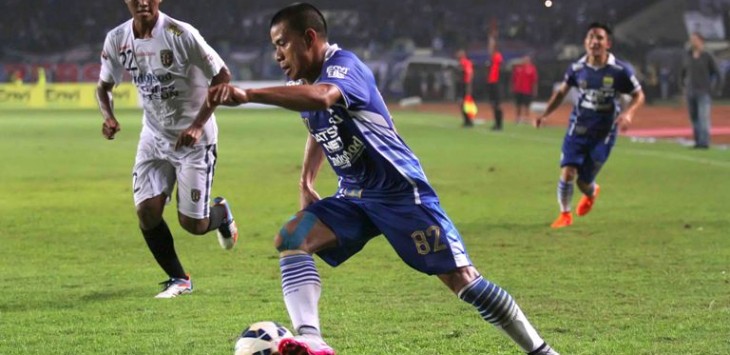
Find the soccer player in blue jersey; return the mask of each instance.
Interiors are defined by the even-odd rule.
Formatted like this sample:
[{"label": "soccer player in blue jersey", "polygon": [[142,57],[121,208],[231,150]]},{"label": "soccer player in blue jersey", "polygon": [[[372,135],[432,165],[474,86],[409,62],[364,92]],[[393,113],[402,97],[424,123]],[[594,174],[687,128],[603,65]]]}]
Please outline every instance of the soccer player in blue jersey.
[{"label": "soccer player in blue jersey", "polygon": [[[318,305],[321,287],[320,277],[312,257],[315,253],[331,266],[340,265],[363,248],[370,239],[383,234],[404,262],[420,272],[436,276],[463,300],[475,306],[483,318],[503,331],[526,352],[532,354],[557,354],[540,337],[509,293],[481,276],[472,264],[458,231],[441,207],[437,195],[428,181],[418,159],[397,133],[392,120],[370,70],[355,54],[328,43],[326,22],[320,11],[310,4],[298,3],[284,8],[275,14],[270,25],[271,40],[275,48],[275,58],[283,71],[296,85],[251,89],[239,89],[227,84],[210,88],[208,105],[236,105],[253,102],[275,105],[299,112],[309,133],[306,145],[300,183],[301,209],[281,229],[274,241],[279,252],[284,299],[297,337],[282,340],[278,348],[282,354],[330,355],[335,352],[321,337]],[[339,188],[334,196],[321,198],[314,188],[315,178],[325,158],[338,176]]]},{"label": "soccer player in blue jersey", "polygon": [[[571,87],[575,87],[580,95],[571,113],[568,128],[563,142],[560,166],[561,172],[557,193],[561,213],[550,227],[557,228],[570,226],[573,222],[571,203],[573,195],[573,184],[577,176],[577,186],[583,194],[576,211],[578,216],[583,216],[590,212],[598,196],[600,188],[595,182],[596,176],[606,162],[613,147],[619,129],[625,129],[632,121],[635,111],[644,103],[644,95],[637,79],[628,64],[619,60],[610,52],[612,32],[608,26],[600,23],[592,23],[589,27],[583,44],[587,54],[568,68],[563,82],[550,98],[545,113],[534,121],[535,126],[539,128],[550,114],[561,104]],[[627,108],[621,111],[620,94],[627,94],[632,96]]]}]

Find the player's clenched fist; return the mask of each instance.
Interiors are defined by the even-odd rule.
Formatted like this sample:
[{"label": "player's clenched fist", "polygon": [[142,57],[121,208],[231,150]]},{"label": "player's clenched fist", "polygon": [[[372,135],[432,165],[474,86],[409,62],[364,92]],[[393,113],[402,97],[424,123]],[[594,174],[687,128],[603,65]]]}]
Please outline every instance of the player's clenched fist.
[{"label": "player's clenched fist", "polygon": [[208,106],[219,106],[217,105],[233,106],[248,103],[248,98],[245,91],[238,88],[230,84],[224,83],[209,88],[207,99]]},{"label": "player's clenched fist", "polygon": [[110,139],[108,140],[114,139],[115,134],[121,130],[120,126],[118,122],[115,118],[106,118],[103,123],[102,128],[102,133],[105,138]]}]

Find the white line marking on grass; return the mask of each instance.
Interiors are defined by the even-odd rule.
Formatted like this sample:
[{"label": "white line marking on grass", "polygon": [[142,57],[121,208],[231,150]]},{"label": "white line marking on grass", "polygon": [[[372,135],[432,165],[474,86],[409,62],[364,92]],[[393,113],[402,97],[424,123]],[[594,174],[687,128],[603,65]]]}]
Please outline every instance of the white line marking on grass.
[{"label": "white line marking on grass", "polygon": [[703,164],[722,167],[730,167],[730,161],[725,161],[689,156],[684,155],[675,153],[654,151],[639,150],[628,148],[624,148],[623,151],[627,151],[635,154],[648,156],[664,158],[672,160],[676,160],[687,161],[695,163]]},{"label": "white line marking on grass", "polygon": [[[672,160],[684,161],[701,164],[726,168],[730,168],[730,161],[725,161],[686,155],[671,152],[667,152],[648,150],[643,150],[633,149],[629,147],[621,147],[620,150],[625,153],[662,158]],[[518,139],[526,141],[554,144],[559,145],[563,138],[557,139],[550,137],[543,137],[514,133],[503,132],[491,134],[492,136],[499,137],[499,136]],[[457,125],[445,124],[440,124],[432,120],[422,120],[418,123],[424,126],[438,127],[444,129],[452,128],[452,129],[465,131],[468,130]],[[477,128],[469,128],[470,131],[477,130],[478,133],[485,134],[493,133],[485,130],[480,130]]]}]

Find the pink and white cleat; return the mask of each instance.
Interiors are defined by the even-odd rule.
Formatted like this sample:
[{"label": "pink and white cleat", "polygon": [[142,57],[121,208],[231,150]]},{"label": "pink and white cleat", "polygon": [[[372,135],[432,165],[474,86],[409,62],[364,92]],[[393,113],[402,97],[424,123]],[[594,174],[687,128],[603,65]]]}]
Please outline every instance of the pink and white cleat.
[{"label": "pink and white cleat", "polygon": [[294,337],[282,339],[279,344],[278,349],[281,355],[335,355],[334,349],[327,345],[322,338],[312,335],[299,335]]}]

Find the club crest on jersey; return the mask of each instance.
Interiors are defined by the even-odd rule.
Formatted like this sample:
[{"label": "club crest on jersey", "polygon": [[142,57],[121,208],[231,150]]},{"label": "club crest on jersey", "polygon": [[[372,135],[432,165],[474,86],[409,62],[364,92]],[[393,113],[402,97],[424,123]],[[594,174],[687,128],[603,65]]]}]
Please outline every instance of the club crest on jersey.
[{"label": "club crest on jersey", "polygon": [[183,32],[177,25],[171,24],[165,29],[176,36],[178,36],[182,35]]},{"label": "club crest on jersey", "polygon": [[344,79],[347,74],[349,70],[349,68],[337,65],[332,65],[327,67],[326,72],[327,70],[327,76],[330,78]]},{"label": "club crest on jersey", "polygon": [[605,76],[602,81],[603,87],[609,88],[613,86],[614,80],[615,79],[611,76]]},{"label": "club crest on jersey", "polygon": [[160,51],[160,56],[161,64],[165,67],[169,67],[172,65],[173,61],[173,54],[172,50],[165,49]]},{"label": "club crest on jersey", "polygon": [[201,196],[201,191],[198,189],[192,189],[191,192],[191,198],[193,202],[197,202],[200,200]]}]

